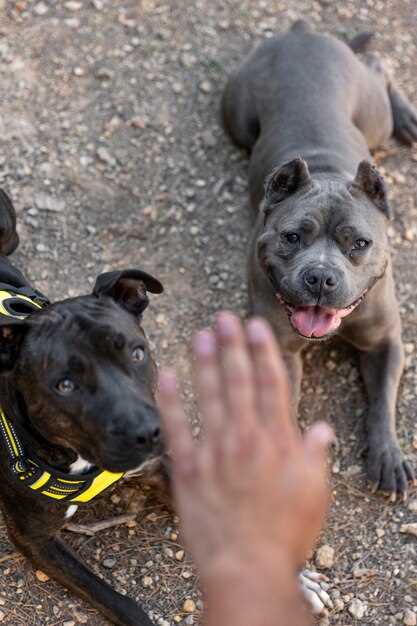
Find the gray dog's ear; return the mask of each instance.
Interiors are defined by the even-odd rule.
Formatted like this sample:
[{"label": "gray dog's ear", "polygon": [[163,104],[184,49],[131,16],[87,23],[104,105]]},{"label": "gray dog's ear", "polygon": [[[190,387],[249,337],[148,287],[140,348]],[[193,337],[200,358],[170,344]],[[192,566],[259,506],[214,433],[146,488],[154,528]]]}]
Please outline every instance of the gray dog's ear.
[{"label": "gray dog's ear", "polygon": [[29,324],[23,320],[16,318],[9,318],[5,316],[0,316],[0,375],[5,374],[13,370],[18,357],[23,339],[29,328]]},{"label": "gray dog's ear", "polygon": [[355,178],[348,186],[349,191],[354,192],[356,190],[362,191],[385,216],[391,220],[393,217],[393,212],[388,202],[385,182],[383,177],[378,171],[376,167],[366,160],[362,160],[359,164]]},{"label": "gray dog's ear", "polygon": [[137,317],[139,318],[149,303],[147,292],[158,294],[163,293],[163,286],[157,279],[143,271],[134,269],[124,270],[107,272],[102,274],[97,277],[93,290],[93,294],[99,297],[104,295],[113,298],[118,304]]},{"label": "gray dog's ear", "polygon": [[280,202],[290,195],[311,183],[311,178],[307,164],[300,156],[273,170],[266,180],[265,185],[265,195],[266,203],[273,205]]}]

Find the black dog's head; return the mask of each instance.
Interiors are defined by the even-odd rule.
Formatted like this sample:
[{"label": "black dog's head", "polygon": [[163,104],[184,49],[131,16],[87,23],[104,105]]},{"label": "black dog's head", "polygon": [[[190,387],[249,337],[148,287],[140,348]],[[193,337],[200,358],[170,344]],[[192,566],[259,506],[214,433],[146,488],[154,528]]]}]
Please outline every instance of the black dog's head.
[{"label": "black dog's head", "polygon": [[160,421],[154,398],[156,368],[141,323],[142,315],[148,303],[147,292],[161,293],[164,289],[158,280],[138,269],[105,273],[98,277],[91,295],[77,297],[53,304],[21,321],[3,319],[0,328],[0,374],[12,377],[11,382],[22,399],[31,427],[49,442],[71,449],[95,466],[112,471],[126,471],[134,469],[160,453]]},{"label": "black dog's head", "polygon": [[266,184],[264,206],[264,229],[257,242],[258,259],[280,303],[285,306],[293,329],[302,336],[309,338],[325,338],[337,330],[345,317],[353,311],[376,281],[384,274],[389,256],[386,231],[387,219],[391,217],[386,195],[384,181],[375,168],[366,161],[360,162],[355,179],[346,184],[341,180],[330,181],[326,178],[311,178],[305,161],[298,158],[272,172]]}]

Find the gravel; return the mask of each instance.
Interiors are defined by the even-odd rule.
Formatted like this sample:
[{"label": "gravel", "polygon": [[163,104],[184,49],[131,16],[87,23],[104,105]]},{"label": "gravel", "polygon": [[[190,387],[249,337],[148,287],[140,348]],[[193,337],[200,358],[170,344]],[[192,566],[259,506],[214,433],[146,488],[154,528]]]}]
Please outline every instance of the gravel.
[{"label": "gravel", "polygon": [[[417,4],[403,0],[347,0],[341,4],[327,0],[225,0],[197,1],[189,5],[177,0],[115,0],[63,1],[0,0],[0,23],[1,133],[0,185],[12,194],[17,208],[21,246],[13,259],[39,288],[53,299],[89,292],[97,274],[108,269],[136,266],[157,275],[165,284],[165,294],[152,297],[143,322],[159,363],[176,365],[184,382],[184,394],[195,433],[199,428],[189,381],[188,346],[192,330],[210,324],[217,309],[228,307],[244,316],[246,310],[245,259],[251,220],[247,206],[247,155],[230,144],[219,124],[219,100],[227,76],[255,42],[287,27],[296,17],[308,16],[316,28],[348,37],[365,29],[376,32],[373,48],[389,58],[393,73],[403,90],[416,102]],[[408,503],[389,504],[380,496],[371,495],[366,482],[363,457],[365,397],[354,352],[337,341],[311,347],[306,353],[300,421],[304,428],[319,417],[331,421],[337,432],[337,445],[332,455],[332,509],[318,546],[331,545],[337,558],[327,571],[337,605],[326,619],[331,626],[353,626],[356,618],[364,626],[389,626],[403,623],[408,611],[417,612],[417,545],[414,535],[399,532],[402,525],[416,524],[415,490]],[[65,539],[95,571],[120,591],[141,601],[158,625],[202,624],[203,600],[192,563],[183,545],[177,520],[152,489],[133,481],[79,512],[73,522],[86,523],[133,511],[137,514],[136,526],[108,529],[88,539],[65,532]],[[417,392],[416,323],[417,148],[402,148],[392,141],[374,156],[385,173],[396,218],[388,227],[406,348],[406,365],[398,407],[398,438],[405,453],[415,464],[417,453]],[[10,626],[61,626],[65,621],[100,626],[108,623],[87,605],[50,580],[41,582],[24,559],[16,556],[3,527],[0,531],[0,573],[2,584],[1,623]],[[361,619],[351,615],[351,606],[367,607]],[[196,604],[192,614],[183,609],[186,599]],[[118,561],[109,569],[103,563],[109,558]]]}]

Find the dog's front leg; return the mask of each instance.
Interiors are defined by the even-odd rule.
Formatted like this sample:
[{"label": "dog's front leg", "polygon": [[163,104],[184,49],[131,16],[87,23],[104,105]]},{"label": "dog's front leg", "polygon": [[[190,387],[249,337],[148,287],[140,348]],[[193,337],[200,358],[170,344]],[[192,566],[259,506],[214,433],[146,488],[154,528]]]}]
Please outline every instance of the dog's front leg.
[{"label": "dog's front leg", "polygon": [[22,532],[13,524],[8,523],[9,536],[18,548],[33,564],[69,590],[82,598],[95,607],[113,623],[119,626],[154,626],[147,615],[133,600],[118,593],[86,567],[78,558],[61,540],[54,536],[38,536],[34,537]]},{"label": "dog's front leg", "polygon": [[369,406],[366,421],[368,440],[368,453],[367,466],[368,476],[376,488],[391,494],[394,501],[397,493],[406,494],[408,481],[413,479],[413,473],[411,467],[404,459],[398,444],[396,432],[396,404],[398,389],[403,368],[403,349],[399,327],[394,333],[372,348],[361,352],[361,369],[369,401]]}]

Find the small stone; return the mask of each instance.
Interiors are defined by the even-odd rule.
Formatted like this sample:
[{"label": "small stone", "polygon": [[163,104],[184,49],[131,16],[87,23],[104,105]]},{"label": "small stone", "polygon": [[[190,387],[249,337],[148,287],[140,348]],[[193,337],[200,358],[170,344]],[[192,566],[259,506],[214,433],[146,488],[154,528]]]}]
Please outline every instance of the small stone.
[{"label": "small stone", "polygon": [[417,513],[417,499],[412,499],[408,504],[408,508],[411,512],[416,513]]},{"label": "small stone", "polygon": [[340,598],[336,598],[333,603],[335,608],[336,612],[340,612],[344,610],[345,606],[345,605],[342,599]]},{"label": "small stone", "polygon": [[0,621],[1,623],[4,619],[6,614],[2,611],[0,611]]},{"label": "small stone", "polygon": [[49,9],[47,5],[43,2],[39,2],[36,6],[35,4],[34,10],[35,14],[41,16],[45,15],[48,11]]},{"label": "small stone", "polygon": [[148,588],[153,586],[153,581],[152,577],[148,576],[144,576],[142,579],[142,583],[143,587]]},{"label": "small stone", "polygon": [[380,528],[376,528],[376,531],[375,531],[378,538],[382,538],[385,534],[385,533],[384,529]]},{"label": "small stone", "polygon": [[408,524],[405,524],[401,525],[400,530],[401,533],[409,534],[417,537],[417,523],[412,523]]},{"label": "small stone", "polygon": [[82,67],[76,66],[73,70],[74,75],[79,77],[84,75],[85,74],[85,70]]},{"label": "small stone", "polygon": [[356,619],[360,620],[365,616],[366,610],[367,609],[366,604],[357,598],[354,598],[350,604],[348,608],[349,613]]},{"label": "small stone", "polygon": [[36,245],[36,250],[41,253],[43,253],[48,252],[48,248],[45,244],[41,243],[40,243]]},{"label": "small stone", "polygon": [[190,571],[186,570],[182,572],[182,577],[185,579],[190,579],[192,577],[192,573]]},{"label": "small stone", "polygon": [[417,616],[415,612],[409,609],[406,609],[404,613],[403,623],[407,626],[416,626],[417,624]]},{"label": "small stone", "polygon": [[141,129],[143,130],[146,126],[147,122],[146,121],[143,117],[139,116],[134,116],[136,117],[131,118],[128,124],[134,128]]},{"label": "small stone", "polygon": [[116,559],[112,558],[107,558],[103,560],[103,566],[108,569],[112,569],[115,565],[116,563]]},{"label": "small stone", "polygon": [[191,613],[195,612],[196,608],[195,602],[191,599],[186,599],[183,605],[183,611],[187,613]]},{"label": "small stone", "polygon": [[97,157],[103,162],[111,166],[113,166],[116,164],[116,160],[114,158],[110,153],[104,146],[100,146],[97,150]]},{"label": "small stone", "polygon": [[184,559],[185,551],[183,550],[178,550],[175,554],[175,556],[176,560],[181,561]]},{"label": "small stone", "polygon": [[181,61],[182,65],[186,68],[191,68],[197,62],[197,58],[192,54],[188,52],[184,52],[181,57]]},{"label": "small stone", "polygon": [[406,241],[412,242],[414,240],[415,236],[414,230],[411,228],[406,228],[404,232],[403,237]]},{"label": "small stone", "polygon": [[325,544],[319,548],[316,552],[315,559],[316,565],[321,569],[328,569],[334,566],[335,554],[334,548],[330,546]]},{"label": "small stone", "polygon": [[[53,212],[60,212],[64,210],[66,205],[64,200],[56,198],[49,194],[41,192],[35,195],[34,202],[37,208],[41,210],[45,210]],[[33,211],[29,214],[34,215]]]},{"label": "small stone", "polygon": [[204,80],[200,83],[199,87],[202,92],[206,94],[210,93],[212,90],[212,85],[209,80]]},{"label": "small stone", "polygon": [[68,10],[73,11],[78,11],[81,9],[82,5],[82,3],[74,0],[70,0],[65,3],[65,6]]},{"label": "small stone", "polygon": [[41,582],[46,582],[50,580],[49,576],[42,571],[40,570],[36,570],[35,573],[36,578]]},{"label": "small stone", "polygon": [[63,622],[63,626],[75,626],[75,621],[71,620],[67,620]]},{"label": "small stone", "polygon": [[172,87],[172,89],[176,95],[182,93],[183,89],[183,87],[181,83],[176,81],[177,82],[173,82]]},{"label": "small stone", "polygon": [[95,74],[96,78],[100,79],[101,80],[108,80],[112,79],[114,75],[113,71],[107,68],[103,67],[103,68],[98,69]]}]

